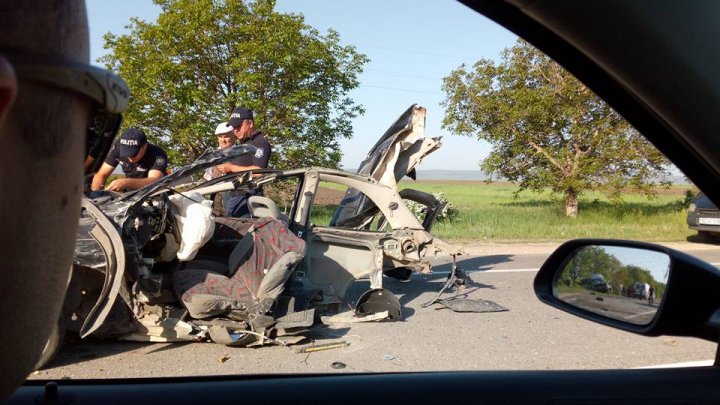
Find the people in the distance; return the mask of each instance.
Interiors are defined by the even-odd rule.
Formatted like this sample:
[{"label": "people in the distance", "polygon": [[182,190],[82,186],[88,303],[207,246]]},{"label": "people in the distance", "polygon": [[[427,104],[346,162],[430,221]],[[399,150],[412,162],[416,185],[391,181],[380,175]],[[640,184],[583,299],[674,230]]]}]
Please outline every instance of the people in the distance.
[{"label": "people in the distance", "polygon": [[[93,179],[91,187],[92,191],[101,190],[120,191],[120,192],[139,189],[159,179],[165,175],[167,170],[167,155],[161,148],[148,142],[145,134],[142,130],[135,128],[129,128],[123,132],[120,138],[116,142],[113,148],[108,154],[104,162]],[[106,186],[106,181],[119,163],[126,178],[115,179]]]},{"label": "people in the distance", "polygon": [[[18,1],[3,1],[0,10],[0,220],[3,230],[0,236],[3,281],[0,285],[0,317],[6,326],[0,338],[0,364],[2,368],[0,383],[0,402],[13,392],[32,371],[58,322],[72,263],[80,206],[88,124],[97,105],[104,108],[119,99],[108,94],[118,90],[128,97],[127,88],[109,72],[90,65],[87,15],[83,0],[54,1],[38,0]],[[90,77],[94,74],[104,77],[105,81],[93,83]],[[126,107],[114,105],[112,113],[118,113]]]},{"label": "people in the distance", "polygon": [[651,306],[654,302],[655,296],[655,290],[653,286],[650,286],[648,296],[648,301]]},{"label": "people in the distance", "polygon": [[[219,166],[220,170],[227,173],[232,173],[250,170],[267,169],[272,149],[264,133],[256,129],[254,122],[254,116],[252,110],[242,107],[236,107],[232,113],[228,124],[233,127],[235,136],[241,144],[251,145],[257,148],[254,154],[249,154],[240,156],[232,161]],[[247,206],[247,199],[253,195],[262,195],[262,189],[254,189],[246,192],[236,193],[230,197],[227,208],[227,216],[240,217],[249,215],[249,210]]]}]

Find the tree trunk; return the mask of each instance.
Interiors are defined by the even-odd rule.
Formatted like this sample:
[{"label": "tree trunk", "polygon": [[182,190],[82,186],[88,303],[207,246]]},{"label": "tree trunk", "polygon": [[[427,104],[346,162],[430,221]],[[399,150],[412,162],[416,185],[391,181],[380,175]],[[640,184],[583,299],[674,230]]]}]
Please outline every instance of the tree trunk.
[{"label": "tree trunk", "polygon": [[576,218],[578,214],[578,205],[577,194],[574,189],[570,188],[570,189],[566,190],[566,216],[573,218]]}]

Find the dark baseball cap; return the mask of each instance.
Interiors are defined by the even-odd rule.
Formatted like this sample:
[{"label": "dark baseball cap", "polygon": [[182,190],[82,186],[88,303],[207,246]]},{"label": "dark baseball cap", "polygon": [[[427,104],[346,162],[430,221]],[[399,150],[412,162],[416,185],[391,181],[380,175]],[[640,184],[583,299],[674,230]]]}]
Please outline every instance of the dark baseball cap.
[{"label": "dark baseball cap", "polygon": [[123,158],[136,156],[144,145],[147,144],[147,139],[145,134],[142,130],[134,128],[129,128],[123,132],[118,142],[118,157]]},{"label": "dark baseball cap", "polygon": [[237,107],[233,110],[228,123],[229,125],[235,128],[239,127],[242,123],[242,120],[253,119],[253,113],[250,109],[242,107]]}]

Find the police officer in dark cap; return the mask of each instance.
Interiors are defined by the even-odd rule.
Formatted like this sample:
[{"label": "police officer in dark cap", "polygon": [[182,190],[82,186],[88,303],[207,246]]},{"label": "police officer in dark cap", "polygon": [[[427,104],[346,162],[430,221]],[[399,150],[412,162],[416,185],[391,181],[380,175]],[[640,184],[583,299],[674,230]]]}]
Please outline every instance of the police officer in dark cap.
[{"label": "police officer in dark cap", "polygon": [[[94,176],[91,187],[93,191],[104,189],[114,191],[125,191],[139,189],[159,179],[165,175],[167,170],[167,155],[161,148],[148,142],[145,134],[142,130],[135,128],[128,128],[118,139],[99,170]],[[114,180],[105,188],[106,181],[119,163],[126,177]]]},{"label": "police officer in dark cap", "polygon": [[272,149],[265,135],[260,131],[255,128],[252,110],[241,107],[236,107],[232,113],[228,124],[233,127],[235,135],[241,144],[251,145],[257,148],[255,154],[251,155],[244,155],[235,160],[231,163],[226,163],[222,169],[226,172],[237,172],[256,169],[263,169],[267,168]]},{"label": "police officer in dark cap", "polygon": [[[242,107],[236,107],[232,112],[228,124],[233,127],[235,135],[241,144],[251,145],[257,148],[255,153],[241,156],[231,162],[227,162],[217,167],[221,173],[230,173],[267,168],[272,150],[272,148],[265,135],[260,131],[255,128],[252,110]],[[248,214],[246,201],[249,196],[261,194],[261,190],[254,190],[247,195],[231,197],[228,212],[228,216],[239,217]]]}]

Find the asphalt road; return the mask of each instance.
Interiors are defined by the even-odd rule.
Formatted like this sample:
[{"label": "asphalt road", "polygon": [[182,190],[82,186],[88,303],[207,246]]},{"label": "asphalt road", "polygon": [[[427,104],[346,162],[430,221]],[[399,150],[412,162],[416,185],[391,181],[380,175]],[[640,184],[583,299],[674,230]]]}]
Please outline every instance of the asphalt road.
[{"label": "asphalt road", "polygon": [[[714,358],[716,343],[689,338],[667,337],[648,338],[613,329],[580,319],[540,303],[532,292],[532,282],[537,270],[554,246],[526,246],[482,245],[468,250],[473,254],[460,261],[459,265],[470,274],[473,284],[461,292],[469,297],[490,300],[507,308],[506,312],[480,313],[457,313],[437,305],[426,307],[421,306],[434,298],[445,280],[450,267],[446,260],[438,260],[432,276],[414,275],[410,282],[404,283],[385,278],[384,286],[397,295],[403,306],[403,320],[398,322],[376,322],[314,327],[311,337],[313,344],[347,342],[348,346],[325,351],[299,354],[288,348],[277,346],[254,348],[231,348],[212,343],[144,343],[92,340],[67,343],[46,369],[34,373],[30,378],[53,379],[109,378],[282,373],[395,372],[441,370],[517,370],[634,368],[685,362],[706,361]],[[720,266],[720,247],[682,244],[678,248]],[[347,296],[352,303],[368,288],[368,281],[358,281]]]}]

